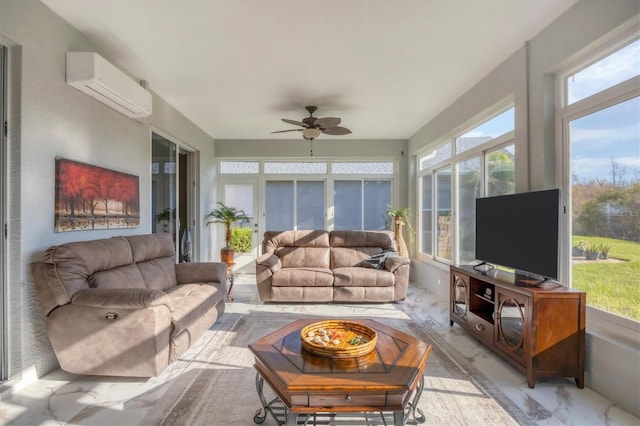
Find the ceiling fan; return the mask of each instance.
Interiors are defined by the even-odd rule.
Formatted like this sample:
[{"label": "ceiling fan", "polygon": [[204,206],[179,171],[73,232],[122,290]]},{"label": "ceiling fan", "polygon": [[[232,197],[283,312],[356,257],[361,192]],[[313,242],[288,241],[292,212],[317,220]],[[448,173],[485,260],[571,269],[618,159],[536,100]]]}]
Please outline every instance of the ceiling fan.
[{"label": "ceiling fan", "polygon": [[303,127],[299,129],[291,129],[272,132],[273,133],[280,133],[296,131],[302,132],[303,138],[312,141],[321,134],[334,135],[346,135],[352,133],[349,129],[339,126],[341,119],[336,117],[330,117],[318,118],[313,116],[313,113],[317,110],[317,106],[306,106],[305,109],[309,112],[310,116],[305,118],[301,121],[292,120],[283,118],[282,121],[286,123]]}]

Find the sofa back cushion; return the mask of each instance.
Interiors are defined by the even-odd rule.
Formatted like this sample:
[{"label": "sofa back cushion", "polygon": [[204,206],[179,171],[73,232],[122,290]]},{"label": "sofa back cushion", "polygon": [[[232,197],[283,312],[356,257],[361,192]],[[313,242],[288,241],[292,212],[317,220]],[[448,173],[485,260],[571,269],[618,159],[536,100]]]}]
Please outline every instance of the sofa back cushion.
[{"label": "sofa back cushion", "polygon": [[39,262],[33,262],[32,268],[37,296],[46,316],[58,306],[69,303],[73,294],[79,290],[89,288],[142,288],[165,289],[177,285],[175,270],[175,252],[173,240],[170,234],[151,234],[66,243],[47,249]]},{"label": "sofa back cushion", "polygon": [[97,272],[88,278],[89,287],[94,288],[110,289],[117,288],[146,288],[145,282],[140,271],[136,265],[131,264],[104,271]]},{"label": "sofa back cushion", "polygon": [[171,234],[165,233],[156,233],[158,234],[138,235],[126,237],[132,249],[133,260],[147,288],[163,290],[177,286],[177,280],[175,270],[175,245]]},{"label": "sofa back cushion", "polygon": [[43,255],[40,262],[36,262],[32,268],[37,294],[45,314],[47,314],[56,307],[70,302],[72,296],[76,291],[90,287],[89,280],[94,274],[131,264],[133,260],[131,248],[126,239],[122,237],[115,237],[107,239],[67,243],[47,249]]},{"label": "sofa back cushion", "polygon": [[281,260],[283,268],[300,267],[310,267],[329,268],[329,232],[321,230],[306,230],[302,231],[268,231],[264,233],[263,248],[264,253],[271,252],[275,253]]},{"label": "sofa back cushion", "polygon": [[390,231],[332,231],[330,235],[331,255],[331,268],[358,266],[359,263],[373,255],[377,254],[386,249],[396,249],[395,242],[393,235]]}]

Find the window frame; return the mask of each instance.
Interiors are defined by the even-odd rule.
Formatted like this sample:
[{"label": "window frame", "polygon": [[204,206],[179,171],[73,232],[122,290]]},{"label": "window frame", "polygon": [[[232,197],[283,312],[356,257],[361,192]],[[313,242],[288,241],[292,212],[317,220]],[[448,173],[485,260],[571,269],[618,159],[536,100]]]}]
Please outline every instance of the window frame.
[{"label": "window frame", "polygon": [[[415,161],[416,169],[416,192],[415,197],[418,214],[416,216],[416,245],[415,256],[417,260],[443,270],[448,270],[449,265],[456,263],[459,259],[458,234],[458,204],[459,192],[458,181],[456,172],[458,164],[474,157],[481,157],[482,183],[481,191],[482,197],[486,192],[486,182],[485,175],[487,154],[512,145],[517,150],[517,143],[515,133],[517,111],[514,99],[510,97],[475,117],[442,138],[417,152]],[[451,236],[452,240],[452,247],[451,260],[436,256],[438,239],[437,224],[437,193],[436,171],[450,166],[451,172],[451,204],[453,227]],[[456,152],[456,138],[485,123],[512,108],[514,109],[514,125],[513,129],[482,144],[459,153]],[[431,191],[432,203],[432,253],[428,254],[422,252],[423,242],[422,216],[423,194],[422,177],[431,173],[432,188],[436,189]],[[451,156],[448,158],[421,170],[421,158],[438,149],[447,143],[451,143]]]},{"label": "window frame", "polygon": [[[565,286],[571,287],[572,282],[570,249],[571,251],[572,221],[571,158],[569,127],[572,121],[640,96],[640,75],[629,79],[568,105],[567,78],[601,60],[616,51],[639,39],[640,33],[637,29],[627,31],[605,44],[578,57],[568,66],[556,74],[555,102],[556,114],[556,137],[558,141],[556,155],[562,161],[557,161],[556,172],[563,191],[563,216],[561,220],[560,253],[560,280]],[[640,348],[638,337],[640,333],[640,322],[587,304],[587,329],[629,344],[636,348]]]},{"label": "window frame", "polygon": [[[365,180],[389,181],[391,190],[391,205],[396,208],[398,203],[399,168],[398,159],[394,157],[371,157],[355,158],[347,157],[336,159],[322,157],[304,158],[297,159],[293,158],[282,159],[274,157],[265,158],[245,157],[222,157],[217,160],[217,169],[220,170],[220,162],[255,162],[259,164],[257,173],[232,173],[220,174],[226,178],[243,177],[257,178],[258,184],[258,211],[260,216],[258,233],[262,234],[265,230],[266,224],[266,204],[266,182],[278,180],[285,181],[298,181],[307,180],[314,181],[323,180],[325,184],[325,229],[329,231],[334,230],[334,212],[333,197],[334,181],[341,180],[360,181],[363,187]],[[327,164],[326,173],[286,173],[280,174],[264,172],[264,163],[300,163],[311,162],[316,163],[323,162]],[[333,173],[333,163],[391,163],[393,168],[392,173]],[[364,217],[360,218],[364,225]]]}]

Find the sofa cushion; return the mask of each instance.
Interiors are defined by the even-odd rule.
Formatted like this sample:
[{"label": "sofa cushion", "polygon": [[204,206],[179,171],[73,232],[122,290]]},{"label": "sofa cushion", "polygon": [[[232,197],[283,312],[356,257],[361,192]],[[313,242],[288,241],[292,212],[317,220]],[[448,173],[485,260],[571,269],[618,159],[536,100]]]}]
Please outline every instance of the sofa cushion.
[{"label": "sofa cushion", "polygon": [[148,288],[139,269],[136,265],[128,265],[109,270],[98,272],[89,277],[88,282],[91,288],[111,289],[122,288]]},{"label": "sofa cushion", "polygon": [[330,249],[322,247],[295,247],[287,246],[285,247],[280,247],[275,250],[275,254],[280,258],[282,264],[282,268],[305,267],[309,267],[329,269]]},{"label": "sofa cushion", "polygon": [[334,286],[339,287],[386,287],[393,286],[395,282],[394,274],[385,270],[378,270],[369,268],[355,267],[342,267],[333,269],[334,279]]},{"label": "sofa cushion", "polygon": [[208,324],[213,324],[210,319],[204,318],[215,305],[222,301],[226,293],[221,284],[183,284],[167,290],[167,294],[171,298],[174,310],[173,310],[171,320],[174,328],[171,335],[177,335],[203,320]]},{"label": "sofa cushion", "polygon": [[305,267],[298,268],[283,268],[273,275],[272,280],[272,285],[279,287],[329,287],[333,285],[334,277],[332,271],[327,268]]},{"label": "sofa cushion", "polygon": [[376,247],[381,250],[386,249],[396,249],[393,233],[389,231],[332,231],[330,237],[330,247]]},{"label": "sofa cushion", "polygon": [[263,248],[263,253],[274,252],[277,248],[282,247],[329,247],[329,234],[327,231],[319,230],[303,230],[299,231],[268,231],[264,233]]},{"label": "sofa cushion", "polygon": [[336,247],[331,249],[331,265],[332,269],[343,267],[354,267],[360,265],[365,260],[370,258],[370,257],[381,253],[383,249],[379,247]]},{"label": "sofa cushion", "polygon": [[154,233],[156,234],[136,235],[126,237],[130,245],[134,263],[138,263],[147,260],[163,257],[170,257],[175,258],[175,244],[172,235],[168,233]]},{"label": "sofa cushion", "polygon": [[333,301],[338,302],[346,302],[350,303],[359,302],[372,302],[376,303],[381,302],[388,302],[394,300],[394,287],[334,287]]},{"label": "sofa cushion", "polygon": [[114,237],[108,239],[67,243],[47,250],[44,255],[43,262],[51,265],[55,269],[55,273],[70,297],[78,290],[89,287],[87,279],[94,273],[132,264],[132,254],[130,246],[123,237]]},{"label": "sofa cushion", "polygon": [[161,257],[136,264],[147,286],[147,288],[165,290],[177,286],[177,280],[175,270],[175,257]]}]

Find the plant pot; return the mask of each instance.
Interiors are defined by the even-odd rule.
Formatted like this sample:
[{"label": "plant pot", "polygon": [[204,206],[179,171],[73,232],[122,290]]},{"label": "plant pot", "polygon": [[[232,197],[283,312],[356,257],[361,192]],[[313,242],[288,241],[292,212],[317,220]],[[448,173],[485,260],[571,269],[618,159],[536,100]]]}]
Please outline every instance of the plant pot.
[{"label": "plant pot", "polygon": [[227,264],[227,269],[231,269],[235,263],[235,250],[229,247],[223,247],[220,251],[220,253],[221,261]]},{"label": "plant pot", "polygon": [[602,254],[598,251],[586,251],[585,254],[586,260],[597,260],[600,258],[600,254]]},{"label": "plant pot", "polygon": [[399,255],[405,257],[409,257],[408,249],[405,241],[403,237],[403,224],[404,226],[403,220],[395,219],[394,228],[395,239],[397,248]]},{"label": "plant pot", "polygon": [[582,249],[578,247],[572,247],[572,256],[575,257],[581,257],[585,255],[585,251]]},{"label": "plant pot", "polygon": [[600,259],[604,260],[608,260],[609,256],[609,253],[607,252],[601,252],[600,255]]}]

